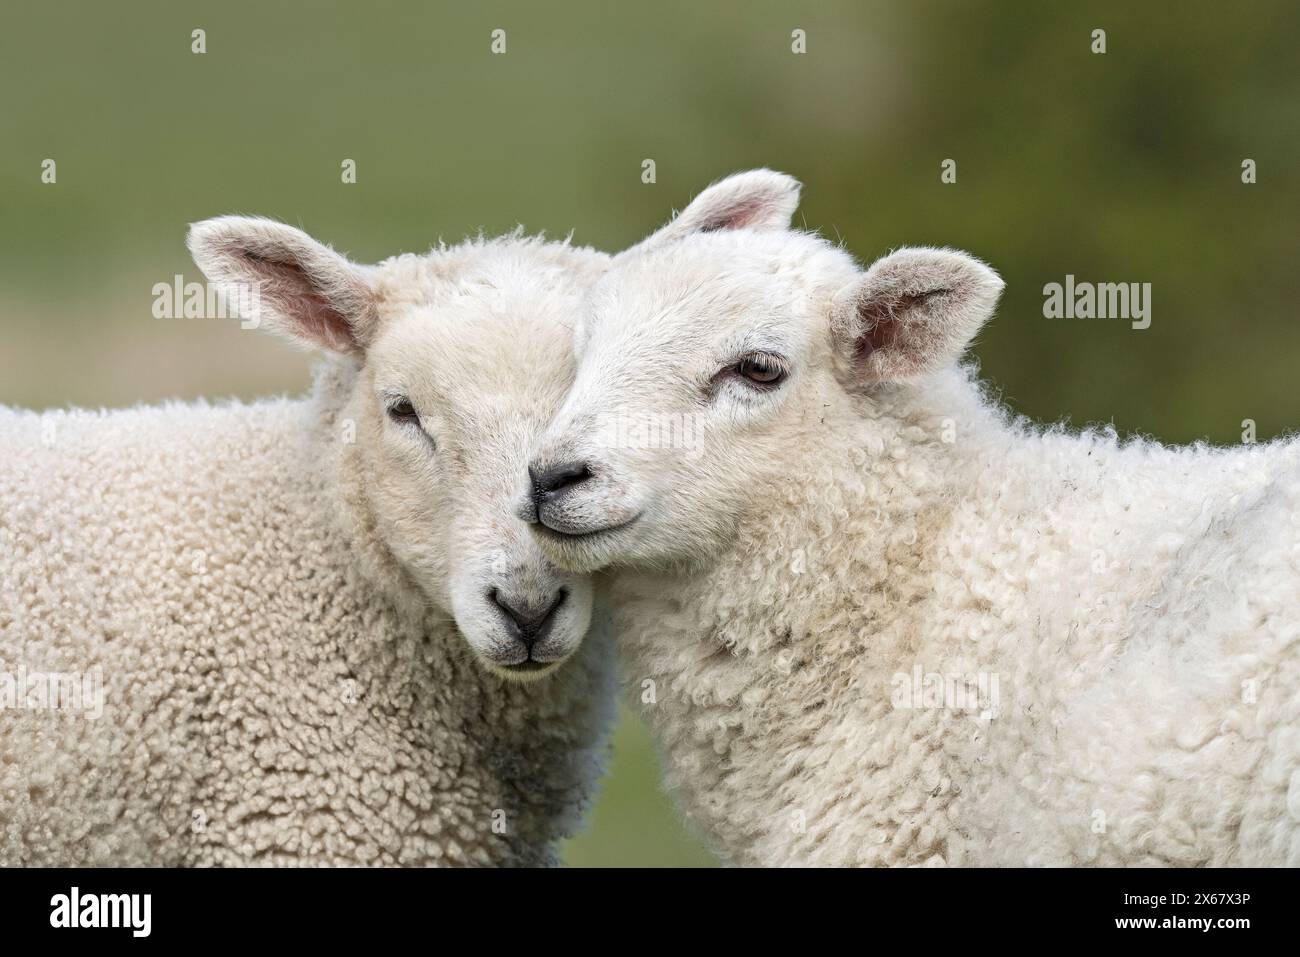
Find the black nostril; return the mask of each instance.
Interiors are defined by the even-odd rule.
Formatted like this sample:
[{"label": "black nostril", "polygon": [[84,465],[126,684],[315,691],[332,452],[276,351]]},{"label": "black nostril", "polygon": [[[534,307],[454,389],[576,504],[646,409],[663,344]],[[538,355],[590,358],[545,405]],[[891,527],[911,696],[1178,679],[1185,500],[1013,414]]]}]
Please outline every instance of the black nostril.
[{"label": "black nostril", "polygon": [[551,495],[571,487],[591,478],[592,473],[587,462],[569,462],[537,472],[530,467],[529,472],[533,485],[535,498],[539,499],[544,496]]},{"label": "black nostril", "polygon": [[546,605],[507,599],[501,595],[498,589],[494,588],[489,591],[488,597],[503,613],[514,626],[514,636],[529,646],[546,635],[555,613],[564,602],[567,596],[567,588],[560,588],[554,598]]}]

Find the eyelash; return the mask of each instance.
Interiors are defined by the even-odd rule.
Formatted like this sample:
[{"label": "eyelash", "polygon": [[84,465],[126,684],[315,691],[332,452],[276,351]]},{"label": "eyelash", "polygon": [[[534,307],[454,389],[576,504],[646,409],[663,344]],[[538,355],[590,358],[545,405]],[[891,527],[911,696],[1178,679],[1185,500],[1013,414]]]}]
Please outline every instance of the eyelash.
[{"label": "eyelash", "polygon": [[438,443],[432,434],[424,427],[422,419],[409,399],[398,397],[392,397],[386,402],[384,410],[386,417],[401,428],[409,428],[414,427],[430,444],[431,448],[438,449]]},{"label": "eyelash", "polygon": [[386,413],[393,421],[405,423],[420,423],[420,416],[408,399],[395,399],[386,406]]},{"label": "eyelash", "polygon": [[[774,354],[758,352],[743,355],[722,372],[739,381],[747,388],[761,392],[771,392],[781,386],[789,374],[789,367],[784,359]],[[746,366],[758,366],[761,374],[775,373],[775,377],[770,381],[757,381],[746,373]]]}]

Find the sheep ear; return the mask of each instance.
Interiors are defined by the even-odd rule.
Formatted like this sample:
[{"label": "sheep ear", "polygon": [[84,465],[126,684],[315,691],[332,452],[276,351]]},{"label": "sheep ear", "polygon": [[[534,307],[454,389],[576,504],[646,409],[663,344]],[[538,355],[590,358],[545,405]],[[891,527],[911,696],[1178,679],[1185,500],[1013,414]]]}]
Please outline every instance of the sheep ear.
[{"label": "sheep ear", "polygon": [[298,229],[267,219],[227,216],[192,224],[186,241],[197,265],[222,291],[228,302],[244,317],[298,343],[344,353],[361,353],[369,343],[377,320],[374,297],[361,268]]},{"label": "sheep ear", "polygon": [[765,169],[758,169],[732,175],[709,186],[666,226],[650,236],[641,246],[672,241],[694,233],[739,229],[776,230],[788,228],[799,201],[801,184],[789,175]]},{"label": "sheep ear", "polygon": [[847,360],[852,380],[871,383],[909,378],[930,373],[956,362],[995,308],[1004,283],[992,269],[967,254],[947,249],[903,248],[875,262],[864,275],[834,297],[831,326],[842,357]]}]

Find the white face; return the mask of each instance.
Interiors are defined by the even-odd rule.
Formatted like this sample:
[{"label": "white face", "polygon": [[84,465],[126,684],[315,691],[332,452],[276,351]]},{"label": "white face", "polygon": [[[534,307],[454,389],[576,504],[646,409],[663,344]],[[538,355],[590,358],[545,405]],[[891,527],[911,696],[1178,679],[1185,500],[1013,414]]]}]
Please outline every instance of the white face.
[{"label": "white face", "polygon": [[[594,287],[578,340],[579,373],[573,389],[534,455],[530,494],[520,509],[547,550],[565,566],[585,570],[613,564],[652,566],[703,561],[723,547],[762,489],[796,466],[785,453],[827,403],[848,401],[833,375],[826,290],[837,289],[854,274],[843,258],[833,254],[803,271],[774,268],[783,246],[777,238],[746,232],[717,232],[691,236],[670,245],[632,254]],[[818,282],[817,268],[829,274]]]},{"label": "white face", "polygon": [[759,521],[788,506],[789,491],[832,445],[828,430],[847,430],[870,406],[863,398],[890,381],[917,380],[956,361],[996,304],[1002,283],[990,269],[965,254],[943,249],[901,249],[879,260],[864,273],[837,247],[804,233],[743,228],[656,239],[619,257],[609,273],[595,284],[574,341],[580,366],[574,387],[536,449],[518,511],[548,552],[561,566],[587,572],[612,565],[652,568],[700,566],[728,545],[743,521]]},{"label": "white face", "polygon": [[560,244],[520,239],[470,243],[421,256],[400,256],[373,267],[360,267],[293,227],[254,217],[221,217],[192,226],[188,241],[197,263],[227,294],[255,289],[251,320],[291,340],[351,357],[359,366],[344,415],[355,424],[355,441],[344,447],[342,480],[350,509],[359,512],[369,548],[376,543],[398,563],[389,573],[404,576],[456,622],[474,653],[489,669],[524,681],[549,673],[578,648],[592,619],[592,583],[553,566],[513,510],[516,476],[526,469],[528,451],[558,408],[573,378],[572,323],[587,289],[608,264],[608,256]]},{"label": "white face", "polygon": [[528,451],[559,404],[573,372],[566,327],[546,328],[550,317],[537,316],[536,304],[513,300],[507,293],[494,296],[494,304],[470,296],[381,318],[381,331],[368,351],[354,401],[364,409],[365,427],[358,426],[357,446],[379,535],[433,601],[451,613],[473,651],[487,667],[513,678],[535,678],[550,671],[576,650],[590,625],[593,589],[586,576],[558,571],[513,512],[516,475],[526,467]]}]

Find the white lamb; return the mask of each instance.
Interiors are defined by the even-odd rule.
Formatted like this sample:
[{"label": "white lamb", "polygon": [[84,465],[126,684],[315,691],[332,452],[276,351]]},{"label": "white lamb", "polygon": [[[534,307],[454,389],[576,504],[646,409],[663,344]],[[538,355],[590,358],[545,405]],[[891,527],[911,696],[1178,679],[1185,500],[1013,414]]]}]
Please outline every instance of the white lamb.
[{"label": "white lamb", "polygon": [[1241,449],[1169,448],[1104,432],[1069,433],[1010,419],[956,363],[994,307],[1003,283],[971,256],[942,249],[901,249],[862,271],[843,251],[814,236],[787,230],[800,188],[792,179],[763,170],[734,177],[704,192],[672,225],[626,255],[593,288],[591,308],[577,334],[578,380],[541,444],[523,514],[557,563],[581,571],[610,567],[616,636],[668,764],[668,782],[725,859],[738,864],[1191,865],[1300,865],[1300,443],[1290,440]]},{"label": "white lamb", "polygon": [[[552,863],[555,843],[578,825],[603,764],[613,688],[607,638],[598,631],[586,639],[594,595],[587,579],[553,569],[511,513],[515,474],[524,468],[529,444],[558,407],[572,374],[569,316],[608,258],[594,251],[514,236],[359,267],[294,228],[261,219],[222,218],[195,225],[189,243],[202,270],[252,310],[254,319],[293,340],[333,351],[308,398],[240,404],[173,404],[112,412],[37,413],[0,409],[0,855],[0,865],[527,864]],[[51,698],[50,673],[63,676]]]}]

